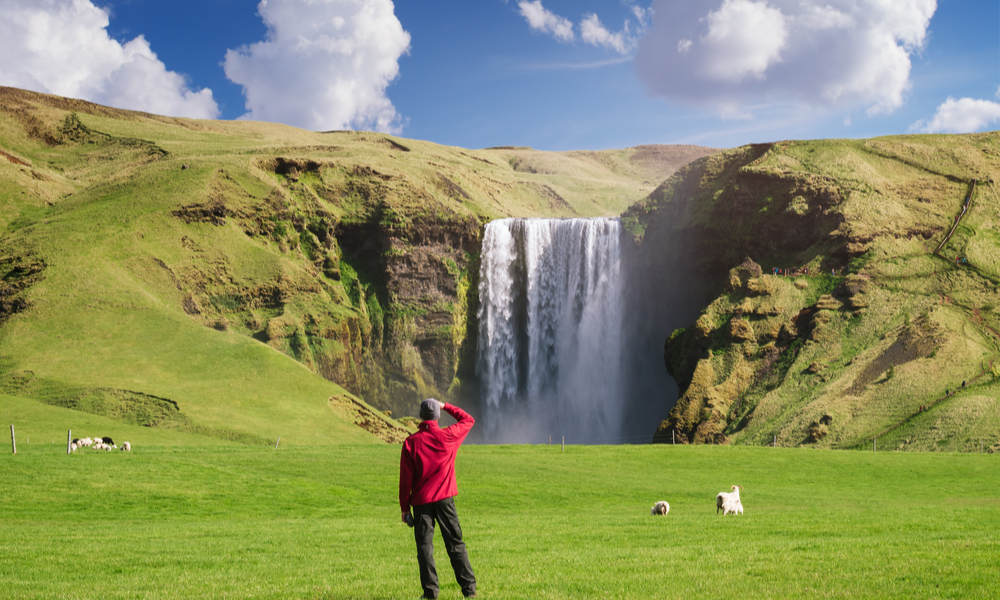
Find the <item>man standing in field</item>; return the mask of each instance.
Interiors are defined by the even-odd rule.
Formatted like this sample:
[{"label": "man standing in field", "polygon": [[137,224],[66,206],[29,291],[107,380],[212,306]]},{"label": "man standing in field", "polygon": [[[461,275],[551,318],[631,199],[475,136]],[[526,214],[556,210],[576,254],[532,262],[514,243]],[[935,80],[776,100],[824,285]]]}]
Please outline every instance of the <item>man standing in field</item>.
[{"label": "man standing in field", "polygon": [[[403,521],[414,527],[423,598],[436,599],[439,593],[438,580],[433,555],[433,539],[435,522],[439,523],[449,557],[457,580],[466,598],[476,597],[476,580],[468,558],[454,502],[457,491],[454,466],[457,451],[475,422],[472,416],[455,406],[429,398],[421,403],[419,431],[406,439],[403,445],[400,465],[399,498]],[[438,421],[442,409],[458,421],[445,429],[439,428]]]}]

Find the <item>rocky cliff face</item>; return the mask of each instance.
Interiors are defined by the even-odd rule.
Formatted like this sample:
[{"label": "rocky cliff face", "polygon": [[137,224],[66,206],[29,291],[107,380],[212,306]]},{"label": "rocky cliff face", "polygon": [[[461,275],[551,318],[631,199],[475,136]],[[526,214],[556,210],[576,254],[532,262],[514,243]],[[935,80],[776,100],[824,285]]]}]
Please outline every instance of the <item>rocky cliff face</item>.
[{"label": "rocky cliff face", "polygon": [[[964,239],[950,239],[940,253],[934,253],[960,213],[973,179],[991,178],[998,168],[995,158],[996,134],[824,142],[788,142],[739,148],[694,162],[622,216],[634,239],[629,269],[642,285],[634,291],[636,309],[671,327],[662,350],[666,369],[678,385],[678,399],[656,430],[654,441],[664,443],[770,443],[849,447],[918,418],[964,380],[991,386],[981,375],[997,344],[993,307],[998,296],[991,238],[996,210],[988,195],[976,196],[978,216],[963,217]],[[976,252],[976,263],[963,257]]]},{"label": "rocky cliff face", "polygon": [[[343,168],[330,161],[279,157],[258,162],[259,168],[276,182],[266,197],[260,197],[224,172],[218,173],[210,201],[181,206],[173,214],[185,223],[204,223],[219,227],[235,224],[251,239],[287,257],[295,266],[270,279],[239,280],[228,275],[225,268],[192,267],[175,279],[186,294],[184,310],[207,326],[240,331],[296,358],[310,369],[395,415],[413,414],[420,400],[429,396],[455,401],[462,386],[457,376],[474,340],[466,344],[470,301],[475,312],[475,275],[482,228],[475,215],[453,213],[442,207],[434,215],[408,213],[405,203],[417,196],[423,207],[433,199],[419,186],[369,168]],[[201,252],[191,241],[193,253]]]}]

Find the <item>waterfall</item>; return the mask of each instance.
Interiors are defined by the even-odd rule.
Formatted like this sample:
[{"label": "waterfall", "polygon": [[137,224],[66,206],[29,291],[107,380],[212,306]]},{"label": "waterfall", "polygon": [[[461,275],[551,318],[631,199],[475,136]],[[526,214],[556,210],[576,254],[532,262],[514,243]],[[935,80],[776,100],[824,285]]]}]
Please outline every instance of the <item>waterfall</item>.
[{"label": "waterfall", "polygon": [[624,402],[621,378],[622,294],[620,278],[620,220],[612,218],[591,219],[502,219],[486,225],[481,261],[478,353],[477,372],[481,385],[486,440],[492,442],[540,442],[565,436],[568,443],[613,443],[620,440]]}]

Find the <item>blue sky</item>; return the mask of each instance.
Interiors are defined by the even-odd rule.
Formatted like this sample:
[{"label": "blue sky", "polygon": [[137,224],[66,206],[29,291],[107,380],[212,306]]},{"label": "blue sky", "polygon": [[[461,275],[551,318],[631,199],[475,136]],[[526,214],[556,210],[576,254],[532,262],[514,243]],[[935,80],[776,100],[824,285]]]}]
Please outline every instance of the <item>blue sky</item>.
[{"label": "blue sky", "polygon": [[103,0],[6,0],[0,30],[0,83],[158,113],[233,119],[244,117],[284,122],[311,129],[372,128],[455,146],[525,145],[547,150],[616,148],[649,143],[687,143],[721,147],[783,139],[865,137],[921,131],[959,132],[995,129],[1000,119],[1000,3],[968,0],[641,0],[286,0]]}]

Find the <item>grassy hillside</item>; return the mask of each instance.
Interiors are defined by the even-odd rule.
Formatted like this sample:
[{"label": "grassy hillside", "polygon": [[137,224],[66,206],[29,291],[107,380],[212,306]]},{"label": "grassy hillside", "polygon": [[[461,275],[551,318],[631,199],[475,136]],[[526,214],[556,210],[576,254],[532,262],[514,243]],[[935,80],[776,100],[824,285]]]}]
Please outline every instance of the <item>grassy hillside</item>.
[{"label": "grassy hillside", "polygon": [[[0,87],[0,392],[125,422],[253,443],[269,443],[279,435],[289,443],[354,442],[375,438],[354,426],[357,422],[382,439],[398,439],[407,430],[381,413],[414,414],[419,400],[429,395],[458,401],[469,395],[479,240],[483,222],[502,216],[614,215],[649,192],[684,162],[710,151],[704,148],[652,146],[602,152],[549,153],[520,148],[469,150],[363,132],[314,133],[269,123],[201,121],[161,117]],[[20,409],[0,401],[0,409],[14,421]]]},{"label": "grassy hillside", "polygon": [[657,432],[657,440],[727,443],[868,447],[872,438],[891,430],[892,448],[967,450],[983,441],[995,452],[1000,435],[1000,413],[996,404],[1000,351],[1000,198],[992,181],[1000,176],[1000,133],[960,136],[905,136],[865,140],[826,140],[749,146],[708,157],[682,170],[624,218],[642,252],[684,257],[670,282],[699,288],[701,298],[684,306],[689,320],[673,332],[665,347],[666,365],[680,385],[681,398]]},{"label": "grassy hillside", "polygon": [[[742,597],[747,598],[993,598],[1000,592],[995,574],[1000,564],[995,528],[998,515],[996,455],[836,452],[775,448],[627,446],[609,447],[471,446],[458,453],[458,507],[480,597],[509,599]],[[131,454],[95,452],[65,456],[57,445],[37,445],[34,438],[16,456],[0,455],[2,529],[0,537],[0,588],[5,598],[254,598],[361,599],[418,597],[420,590],[411,529],[400,523],[395,494],[399,448],[386,446],[298,447],[292,448],[137,446]],[[744,516],[717,517],[713,497],[733,484],[743,485]],[[460,598],[438,533],[435,545],[443,598]],[[667,517],[650,517],[650,506],[661,499],[672,505]]]}]

